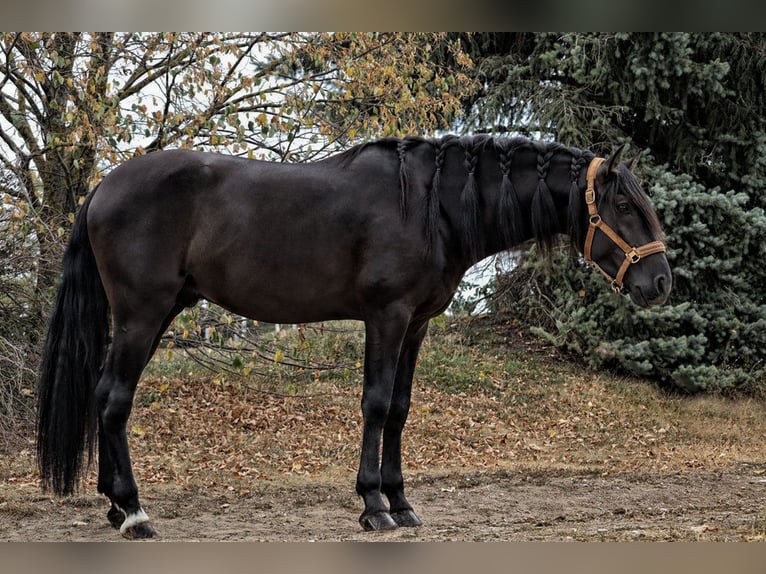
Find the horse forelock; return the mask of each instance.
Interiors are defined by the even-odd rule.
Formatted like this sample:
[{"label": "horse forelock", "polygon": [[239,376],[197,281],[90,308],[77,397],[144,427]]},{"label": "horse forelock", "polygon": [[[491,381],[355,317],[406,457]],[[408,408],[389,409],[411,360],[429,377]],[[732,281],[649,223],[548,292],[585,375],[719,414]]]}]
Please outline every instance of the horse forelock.
[{"label": "horse forelock", "polygon": [[655,209],[648,196],[633,173],[628,168],[625,164],[621,164],[616,175],[615,185],[607,186],[604,199],[614,208],[618,192],[626,196],[642,217],[653,237],[657,239],[664,239],[664,233],[661,223]]}]

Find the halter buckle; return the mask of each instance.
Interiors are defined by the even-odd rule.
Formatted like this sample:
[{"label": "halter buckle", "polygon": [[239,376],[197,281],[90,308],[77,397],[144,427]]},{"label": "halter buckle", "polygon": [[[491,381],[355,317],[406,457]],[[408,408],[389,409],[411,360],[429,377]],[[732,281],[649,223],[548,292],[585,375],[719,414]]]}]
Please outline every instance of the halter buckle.
[{"label": "halter buckle", "polygon": [[590,216],[590,224],[594,226],[598,226],[598,225],[601,221],[601,217],[599,214],[595,214]]},{"label": "halter buckle", "polygon": [[618,295],[621,294],[621,293],[623,289],[623,285],[616,280],[618,279],[613,279],[610,284],[612,289],[614,293]]},{"label": "halter buckle", "polygon": [[641,259],[641,255],[637,253],[636,249],[634,248],[633,250],[627,253],[626,252],[626,257],[630,260],[631,264],[635,264],[636,263]]},{"label": "halter buckle", "polygon": [[585,192],[585,200],[586,204],[591,204],[595,203],[595,189],[590,189]]}]

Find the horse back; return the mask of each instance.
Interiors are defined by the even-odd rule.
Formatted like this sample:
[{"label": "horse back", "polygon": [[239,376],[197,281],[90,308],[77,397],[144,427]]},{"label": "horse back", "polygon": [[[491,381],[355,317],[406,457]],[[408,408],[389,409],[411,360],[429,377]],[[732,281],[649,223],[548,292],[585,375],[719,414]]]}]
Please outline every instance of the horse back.
[{"label": "horse back", "polygon": [[136,286],[150,281],[153,289],[172,291],[181,285],[240,314],[273,322],[304,322],[342,317],[361,318],[361,310],[369,298],[397,298],[399,291],[412,293],[412,283],[423,268],[423,229],[414,218],[401,217],[398,165],[394,162],[374,161],[350,166],[334,161],[308,164],[281,164],[185,150],[152,153],[124,163],[105,178],[90,206],[88,224],[98,263],[107,282]]}]

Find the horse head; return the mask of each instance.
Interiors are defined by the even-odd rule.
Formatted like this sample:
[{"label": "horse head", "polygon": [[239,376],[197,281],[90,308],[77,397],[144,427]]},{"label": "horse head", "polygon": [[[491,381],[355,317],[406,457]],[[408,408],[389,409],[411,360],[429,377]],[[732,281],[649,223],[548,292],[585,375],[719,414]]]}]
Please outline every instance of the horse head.
[{"label": "horse head", "polygon": [[648,307],[665,303],[671,289],[672,277],[665,251],[664,236],[660,223],[653,206],[631,170],[635,162],[627,163],[622,161],[624,146],[620,146],[607,160],[595,158],[589,166],[587,177],[586,204],[588,209],[586,237],[583,251],[586,261],[596,267],[609,280],[614,291],[618,293],[626,291],[634,303],[641,307]]}]

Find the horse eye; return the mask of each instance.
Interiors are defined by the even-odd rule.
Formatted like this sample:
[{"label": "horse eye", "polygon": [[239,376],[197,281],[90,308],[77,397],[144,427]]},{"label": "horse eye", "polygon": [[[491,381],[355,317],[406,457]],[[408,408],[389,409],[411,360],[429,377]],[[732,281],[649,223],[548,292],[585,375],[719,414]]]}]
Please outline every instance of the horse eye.
[{"label": "horse eye", "polygon": [[626,202],[622,202],[617,204],[617,211],[621,214],[626,214],[630,212],[631,211],[630,204]]}]

